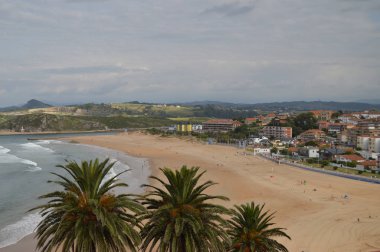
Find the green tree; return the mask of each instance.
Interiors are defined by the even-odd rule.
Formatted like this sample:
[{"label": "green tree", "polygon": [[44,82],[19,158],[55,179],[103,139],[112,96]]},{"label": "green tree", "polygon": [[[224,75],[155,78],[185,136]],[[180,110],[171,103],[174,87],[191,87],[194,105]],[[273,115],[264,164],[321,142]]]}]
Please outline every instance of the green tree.
[{"label": "green tree", "polygon": [[288,118],[288,122],[287,122],[286,126],[292,127],[293,131],[293,135],[296,136],[305,131],[311,129],[317,129],[318,127],[317,122],[317,118],[315,118],[313,114],[309,112],[305,113],[298,114],[296,117],[290,118]]},{"label": "green tree", "polygon": [[314,141],[309,141],[305,143],[305,146],[315,146],[313,147],[318,146],[318,143]]},{"label": "green tree", "polygon": [[215,184],[211,180],[198,185],[200,177],[206,172],[198,173],[199,167],[188,168],[184,165],[180,170],[174,171],[168,168],[160,169],[168,182],[166,182],[157,177],[153,176],[151,178],[159,182],[162,186],[143,185],[147,188],[152,189],[143,199],[143,203],[147,208],[149,212],[142,217],[147,221],[141,232],[143,240],[142,247],[142,251],[158,251],[183,252],[213,251],[217,252],[225,250],[225,244],[229,239],[223,227],[228,223],[222,218],[222,214],[228,213],[227,209],[219,205],[212,204],[208,201],[217,199],[222,200],[228,200],[228,198],[221,196],[211,196],[204,193],[206,189]]},{"label": "green tree", "polygon": [[337,118],[343,114],[343,111],[341,110],[334,112],[331,116],[332,119],[336,119]]},{"label": "green tree", "polygon": [[272,152],[270,153],[277,154],[278,153],[278,149],[275,147],[273,147],[270,151]]},{"label": "green tree", "polygon": [[36,236],[38,240],[37,248],[45,252],[55,251],[60,247],[62,251],[83,252],[108,251],[126,251],[126,246],[132,251],[137,251],[137,247],[142,242],[138,232],[134,229],[140,226],[139,221],[136,215],[141,214],[144,210],[143,206],[126,194],[115,195],[112,190],[121,187],[127,187],[126,183],[118,182],[118,178],[123,172],[109,178],[107,176],[114,164],[107,159],[101,162],[97,159],[93,161],[84,161],[79,164],[73,161],[69,162],[65,166],[60,165],[56,166],[63,169],[68,173],[68,177],[53,172],[59,179],[54,181],[48,181],[63,187],[63,191],[55,191],[39,197],[41,199],[50,199],[47,203],[30,210],[31,211],[39,209],[43,219],[37,227]]},{"label": "green tree", "polygon": [[290,155],[289,151],[287,150],[289,149],[282,149],[281,151],[280,149],[280,154],[283,155]]},{"label": "green tree", "polygon": [[235,205],[235,209],[231,209],[231,221],[229,219],[230,227],[227,231],[232,241],[232,246],[230,251],[237,252],[262,252],[271,251],[275,252],[279,251],[284,252],[288,251],[285,246],[273,239],[273,237],[284,237],[291,239],[283,230],[283,228],[271,228],[275,224],[271,222],[273,218],[273,213],[271,214],[267,211],[263,212],[264,205],[255,205],[253,201],[252,203],[243,204],[239,206]]}]

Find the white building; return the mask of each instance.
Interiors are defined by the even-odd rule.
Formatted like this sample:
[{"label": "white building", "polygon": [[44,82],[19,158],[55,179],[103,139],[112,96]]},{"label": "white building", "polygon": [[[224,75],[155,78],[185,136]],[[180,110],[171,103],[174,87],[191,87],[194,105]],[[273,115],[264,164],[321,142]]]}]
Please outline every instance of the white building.
[{"label": "white building", "polygon": [[305,156],[309,158],[319,158],[319,148],[313,147],[304,147],[299,150],[299,151],[302,156]]},{"label": "white building", "polygon": [[254,155],[261,154],[270,154],[270,148],[254,148],[253,151]]},{"label": "white building", "polygon": [[264,140],[268,140],[268,138],[264,136],[260,138],[254,137],[256,138],[250,138],[249,140],[249,144],[260,144],[260,142],[262,142]]},{"label": "white building", "polygon": [[340,120],[340,122],[347,124],[356,125],[358,121],[358,118],[352,115],[348,114],[344,114],[340,116],[339,115],[338,120]]},{"label": "white building", "polygon": [[380,136],[373,136],[369,138],[369,151],[372,152],[376,153],[380,153]]},{"label": "white building", "polygon": [[203,129],[203,125],[201,124],[193,124],[192,127],[192,131],[202,131]]},{"label": "white building", "polygon": [[356,147],[362,149],[360,150],[368,151],[369,149],[369,142],[370,136],[357,136],[357,142]]}]

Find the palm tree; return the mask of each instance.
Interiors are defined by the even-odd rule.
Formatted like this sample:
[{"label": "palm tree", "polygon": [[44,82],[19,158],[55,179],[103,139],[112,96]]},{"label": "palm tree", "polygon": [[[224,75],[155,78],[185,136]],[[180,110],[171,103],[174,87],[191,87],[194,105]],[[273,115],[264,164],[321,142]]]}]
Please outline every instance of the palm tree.
[{"label": "palm tree", "polygon": [[98,159],[93,161],[83,161],[79,164],[73,161],[69,162],[65,166],[60,165],[56,166],[63,169],[68,173],[67,177],[54,173],[60,179],[53,181],[48,181],[59,185],[63,187],[63,191],[55,191],[39,197],[41,199],[50,199],[47,203],[32,209],[30,211],[39,209],[43,219],[39,224],[36,231],[36,236],[38,240],[37,248],[48,252],[60,248],[64,251],[81,252],[110,251],[126,251],[126,246],[132,251],[137,251],[136,248],[142,242],[138,232],[134,227],[140,227],[140,223],[136,215],[141,213],[144,209],[143,206],[126,194],[115,195],[111,189],[129,186],[125,183],[117,182],[118,178],[123,172],[109,178],[107,176],[115,163],[109,163],[109,158],[100,163]]},{"label": "palm tree", "polygon": [[232,241],[232,247],[229,251],[238,252],[265,252],[269,251],[278,252],[287,252],[287,248],[275,240],[271,237],[284,237],[291,239],[283,230],[283,228],[271,228],[271,226],[275,224],[270,221],[275,217],[267,211],[263,212],[264,205],[255,205],[254,202],[243,204],[232,209],[231,210],[231,220],[229,220],[230,226],[227,231]]},{"label": "palm tree", "polygon": [[225,243],[228,242],[228,237],[224,229],[227,222],[222,218],[222,214],[226,214],[228,210],[222,206],[210,203],[209,201],[217,199],[222,200],[228,200],[228,198],[220,196],[211,196],[204,193],[206,189],[215,184],[211,180],[198,185],[199,179],[206,172],[198,173],[199,167],[188,168],[184,165],[180,170],[174,171],[168,168],[160,169],[168,182],[165,182],[154,175],[150,178],[157,181],[162,185],[159,187],[148,185],[143,186],[152,189],[143,199],[143,204],[147,206],[148,212],[142,217],[147,221],[141,232],[143,240],[141,249],[144,251],[176,252],[225,251]]}]

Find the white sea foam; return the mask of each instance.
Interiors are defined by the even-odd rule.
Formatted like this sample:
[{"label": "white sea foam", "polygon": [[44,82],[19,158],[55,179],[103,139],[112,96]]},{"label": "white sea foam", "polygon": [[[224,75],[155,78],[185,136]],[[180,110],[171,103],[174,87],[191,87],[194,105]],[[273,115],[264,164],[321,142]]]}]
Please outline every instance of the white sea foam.
[{"label": "white sea foam", "polygon": [[42,170],[42,168],[37,166],[31,166],[31,168],[30,166],[28,170],[25,171],[32,172],[37,172]]},{"label": "white sea foam", "polygon": [[25,144],[20,144],[22,148],[29,150],[45,151],[50,152],[55,152],[52,149],[45,147],[42,146],[34,143],[23,143]]},{"label": "white sea foam", "polygon": [[24,217],[15,223],[9,225],[0,230],[0,248],[2,248],[16,243],[24,237],[32,233],[36,228],[38,224],[42,219],[41,215],[34,213],[36,214],[30,214]]},{"label": "white sea foam", "polygon": [[40,140],[36,142],[38,143],[37,144],[47,145],[48,144],[56,144],[63,143],[62,141],[54,140]]},{"label": "white sea foam", "polygon": [[38,170],[37,168],[41,169],[36,162],[32,161],[33,160],[24,159],[20,158],[15,155],[11,154],[9,154],[10,150],[1,146],[0,147],[0,164],[21,163],[25,164],[29,166],[29,168],[33,169],[33,171],[37,171]]},{"label": "white sea foam", "polygon": [[5,154],[9,152],[10,152],[10,150],[2,146],[0,146],[0,154]]},{"label": "white sea foam", "polygon": [[37,165],[37,163],[30,160],[23,159],[21,162],[22,163],[32,166],[36,167]]}]

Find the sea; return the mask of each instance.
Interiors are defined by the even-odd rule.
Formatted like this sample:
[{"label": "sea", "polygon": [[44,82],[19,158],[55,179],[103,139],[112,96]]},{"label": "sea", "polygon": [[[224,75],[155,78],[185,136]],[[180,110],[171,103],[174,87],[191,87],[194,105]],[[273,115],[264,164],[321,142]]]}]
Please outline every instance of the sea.
[{"label": "sea", "polygon": [[[38,199],[38,197],[49,192],[61,189],[60,187],[47,181],[57,179],[51,172],[62,174],[66,173],[60,168],[55,167],[60,164],[65,164],[69,161],[74,161],[91,160],[97,158],[101,160],[108,158],[115,164],[108,175],[109,177],[123,171],[129,170],[121,176],[120,180],[129,184],[127,188],[120,189],[114,193],[129,193],[138,194],[144,192],[140,185],[148,183],[148,176],[150,175],[149,164],[146,159],[133,157],[121,152],[99,147],[74,143],[63,139],[67,137],[104,134],[105,133],[86,133],[82,134],[61,134],[39,135],[16,135],[0,136],[0,248],[8,246],[17,242],[34,231],[41,220],[41,217],[38,212],[28,212],[28,210],[44,203],[44,201]],[[39,140],[29,140],[27,139],[41,139]]]}]

